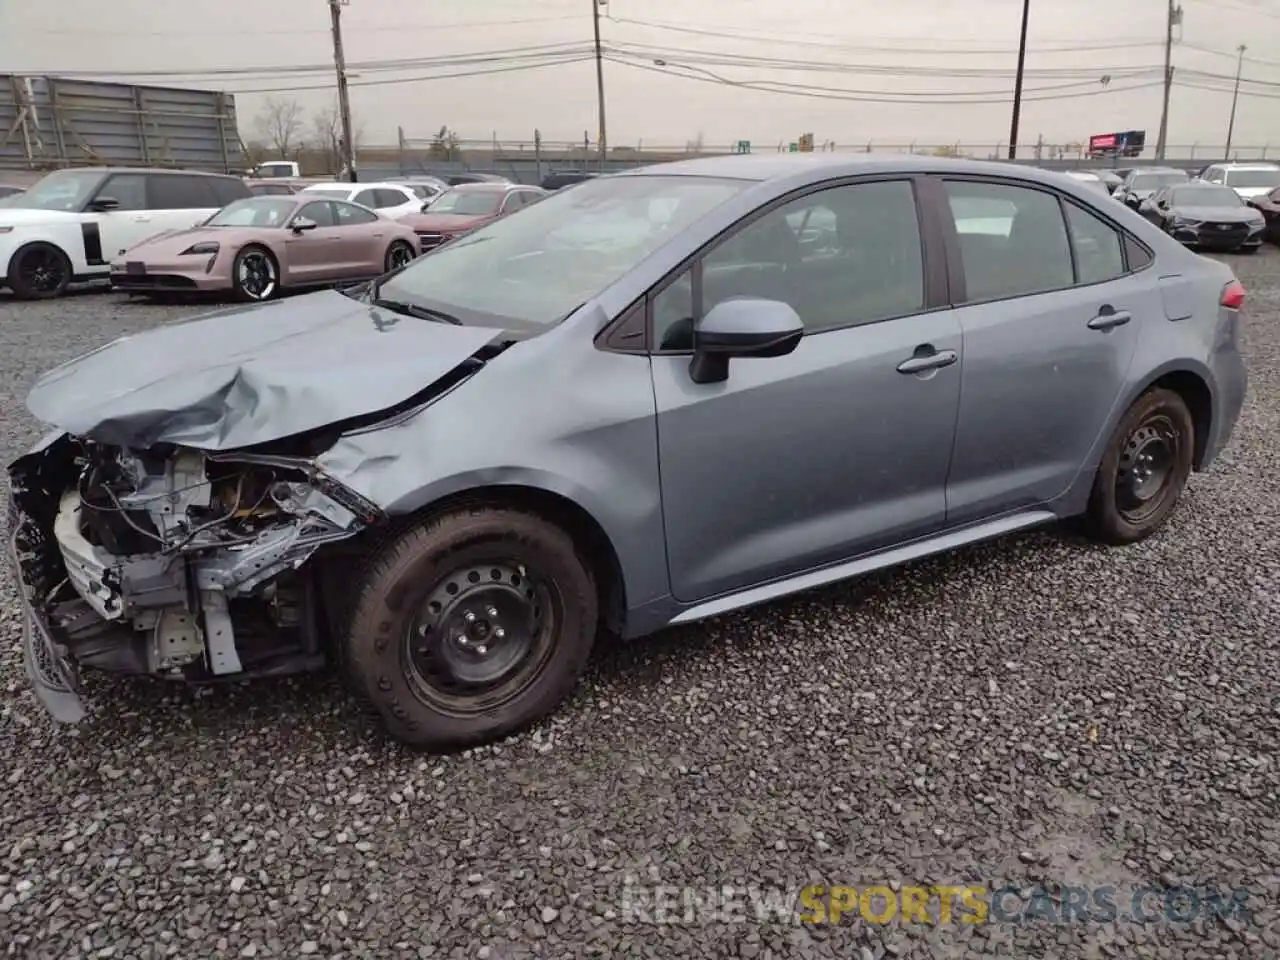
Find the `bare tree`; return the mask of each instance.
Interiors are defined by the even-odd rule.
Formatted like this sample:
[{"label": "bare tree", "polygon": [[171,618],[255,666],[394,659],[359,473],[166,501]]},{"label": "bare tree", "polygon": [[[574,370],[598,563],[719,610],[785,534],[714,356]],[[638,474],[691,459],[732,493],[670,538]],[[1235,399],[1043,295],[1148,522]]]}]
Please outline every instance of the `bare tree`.
[{"label": "bare tree", "polygon": [[[335,174],[340,172],[345,162],[342,146],[343,136],[340,109],[334,104],[312,115],[311,136],[313,148],[321,153],[328,173]],[[362,138],[362,127],[355,127],[352,132],[353,138],[353,153],[360,145]]]},{"label": "bare tree", "polygon": [[294,98],[280,99],[269,97],[255,119],[255,126],[259,134],[273,149],[279,159],[290,159],[301,145],[301,136],[303,124],[303,109]]},{"label": "bare tree", "polygon": [[459,139],[457,133],[444,124],[432,139],[430,154],[434,159],[450,161],[454,159],[459,147]]}]

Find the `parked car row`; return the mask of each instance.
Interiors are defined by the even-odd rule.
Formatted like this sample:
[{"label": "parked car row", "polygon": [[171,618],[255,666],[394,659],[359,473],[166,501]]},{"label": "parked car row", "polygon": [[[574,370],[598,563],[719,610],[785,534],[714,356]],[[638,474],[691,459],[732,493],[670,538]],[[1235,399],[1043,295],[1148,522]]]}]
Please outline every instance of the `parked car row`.
[{"label": "parked car row", "polygon": [[368,279],[397,268],[414,257],[494,219],[517,211],[549,195],[541,188],[488,179],[453,186],[429,177],[382,183],[288,183],[279,178],[257,181],[204,172],[123,168],[86,168],[51,172],[27,190],[0,202],[0,283],[24,300],[61,296],[70,284],[106,280],[115,289],[151,295],[228,292],[243,300],[267,300],[287,289]]}]

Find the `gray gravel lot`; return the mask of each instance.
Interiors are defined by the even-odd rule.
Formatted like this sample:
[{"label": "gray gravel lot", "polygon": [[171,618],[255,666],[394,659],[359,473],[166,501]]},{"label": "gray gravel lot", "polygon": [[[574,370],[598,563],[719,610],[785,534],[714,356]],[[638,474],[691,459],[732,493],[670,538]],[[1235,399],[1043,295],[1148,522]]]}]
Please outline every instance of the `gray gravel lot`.
[{"label": "gray gravel lot", "polygon": [[[418,757],[359,729],[353,706],[330,676],[200,692],[104,677],[91,683],[98,712],[77,731],[53,727],[26,688],[8,569],[0,577],[0,946],[12,957],[223,957],[823,956],[1272,957],[1280,950],[1280,834],[1276,763],[1280,716],[1280,251],[1230,259],[1252,296],[1246,343],[1252,389],[1234,442],[1212,472],[1194,479],[1182,507],[1163,534],[1135,548],[1106,551],[1045,531],[601,652],[574,701],[540,729],[503,745],[444,759]],[[728,921],[628,913],[627,883],[680,885],[846,883],[950,884],[981,881],[1029,889],[1041,884],[1247,886],[1252,922],[873,926],[848,917],[839,927]],[[21,401],[36,372],[114,337],[188,312],[92,292],[41,306],[0,299],[0,451],[7,461],[40,434]]]}]

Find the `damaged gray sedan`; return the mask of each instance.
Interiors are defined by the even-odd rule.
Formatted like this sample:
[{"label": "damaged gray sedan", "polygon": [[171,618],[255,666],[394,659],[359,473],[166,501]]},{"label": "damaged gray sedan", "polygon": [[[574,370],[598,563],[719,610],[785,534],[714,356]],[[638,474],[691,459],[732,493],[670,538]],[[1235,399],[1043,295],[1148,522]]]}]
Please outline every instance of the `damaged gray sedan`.
[{"label": "damaged gray sedan", "polygon": [[333,664],[396,738],[425,749],[455,749],[504,737],[551,711],[573,690],[600,630],[631,638],[1059,518],[1083,516],[1100,541],[1130,544],[1162,527],[1191,472],[1208,468],[1231,434],[1246,388],[1236,337],[1245,293],[1226,267],[1199,257],[1093,191],[1045,172],[961,160],[829,156],[703,159],[593,179],[446,244],[362,289],[220,311],[119,340],[46,373],[27,397],[30,410],[57,430],[10,466],[10,548],[23,590],[26,668],[41,702],[60,721],[82,719],[81,671],[96,670],[196,682],[275,676]]}]

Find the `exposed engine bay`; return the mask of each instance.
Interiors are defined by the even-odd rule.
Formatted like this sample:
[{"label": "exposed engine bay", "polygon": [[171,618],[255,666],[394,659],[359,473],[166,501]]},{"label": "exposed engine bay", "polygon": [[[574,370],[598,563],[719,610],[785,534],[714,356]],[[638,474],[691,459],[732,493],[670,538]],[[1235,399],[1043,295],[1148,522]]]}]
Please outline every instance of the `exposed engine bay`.
[{"label": "exposed engine bay", "polygon": [[117,672],[195,680],[268,675],[311,669],[324,661],[318,636],[317,577],[306,564],[320,548],[347,540],[379,519],[378,509],[318,472],[308,459],[239,452],[212,455],[168,444],[140,452],[64,436],[13,473],[11,504],[15,556],[40,623],[46,662],[34,664],[44,679],[75,682],[75,664]]}]

